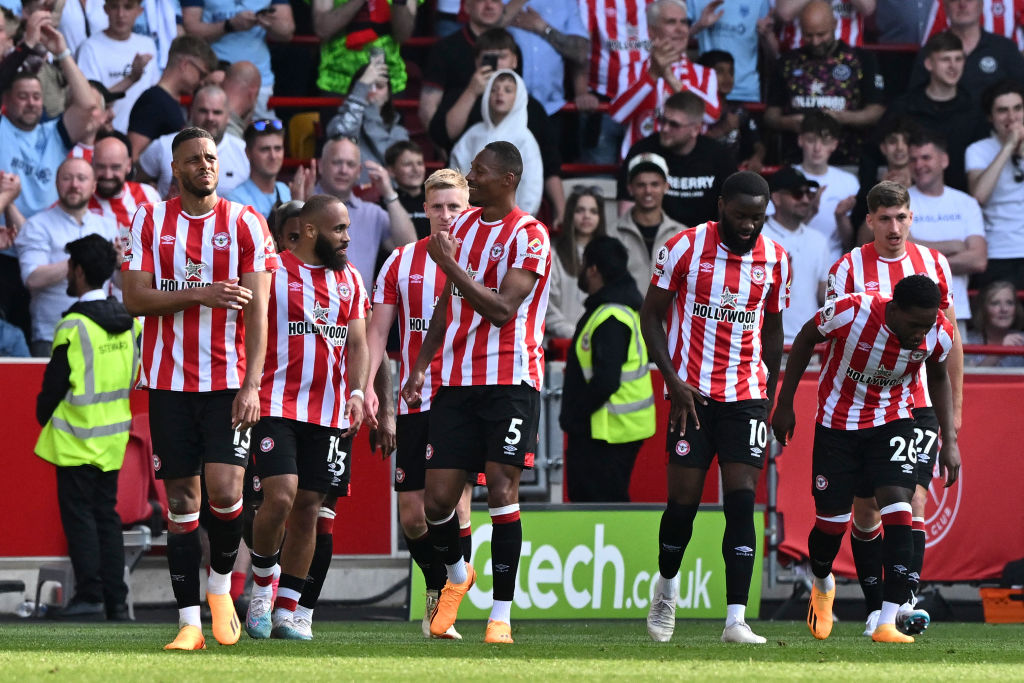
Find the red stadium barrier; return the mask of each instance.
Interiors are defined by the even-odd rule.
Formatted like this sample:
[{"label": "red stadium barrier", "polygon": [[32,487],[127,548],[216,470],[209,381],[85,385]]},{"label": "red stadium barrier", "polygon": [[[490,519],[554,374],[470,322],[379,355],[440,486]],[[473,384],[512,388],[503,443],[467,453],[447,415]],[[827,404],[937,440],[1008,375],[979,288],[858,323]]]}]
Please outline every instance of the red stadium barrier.
[{"label": "red stadium barrier", "polygon": [[[41,385],[45,364],[36,362],[1,362],[0,367],[0,385],[7,388],[7,406],[0,416],[0,429],[9,444],[5,449],[5,474],[0,479],[0,557],[47,556],[66,556],[66,544],[58,512],[54,467],[35,456],[33,450],[40,430],[35,418],[35,398]],[[343,554],[387,555],[391,553],[391,464],[370,453],[366,429],[362,429],[355,442],[349,463],[353,470],[352,496],[339,500],[337,522],[334,527],[335,553]],[[146,411],[149,396],[142,390],[132,394],[133,411]]]}]

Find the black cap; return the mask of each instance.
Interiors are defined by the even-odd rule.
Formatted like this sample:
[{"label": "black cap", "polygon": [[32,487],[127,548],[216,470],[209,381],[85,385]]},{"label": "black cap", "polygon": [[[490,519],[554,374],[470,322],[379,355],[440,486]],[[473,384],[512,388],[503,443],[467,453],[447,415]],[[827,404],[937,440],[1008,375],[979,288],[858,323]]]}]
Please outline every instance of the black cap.
[{"label": "black cap", "polygon": [[117,93],[111,92],[107,87],[100,82],[95,80],[88,80],[89,84],[99,92],[104,99],[105,103],[109,105],[112,102],[124,98],[127,94],[123,92]]},{"label": "black cap", "polygon": [[769,184],[772,192],[791,190],[801,188],[817,189],[820,183],[806,178],[802,172],[793,167],[784,167],[771,176],[769,180]]}]

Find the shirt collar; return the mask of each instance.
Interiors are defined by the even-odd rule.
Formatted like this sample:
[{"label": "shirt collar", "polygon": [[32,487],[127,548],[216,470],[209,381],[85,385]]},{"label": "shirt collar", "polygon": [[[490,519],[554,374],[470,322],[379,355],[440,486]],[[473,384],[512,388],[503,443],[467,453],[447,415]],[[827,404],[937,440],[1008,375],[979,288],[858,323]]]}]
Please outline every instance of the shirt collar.
[{"label": "shirt collar", "polygon": [[95,289],[88,291],[79,297],[78,301],[83,302],[103,300],[107,298],[103,289]]}]

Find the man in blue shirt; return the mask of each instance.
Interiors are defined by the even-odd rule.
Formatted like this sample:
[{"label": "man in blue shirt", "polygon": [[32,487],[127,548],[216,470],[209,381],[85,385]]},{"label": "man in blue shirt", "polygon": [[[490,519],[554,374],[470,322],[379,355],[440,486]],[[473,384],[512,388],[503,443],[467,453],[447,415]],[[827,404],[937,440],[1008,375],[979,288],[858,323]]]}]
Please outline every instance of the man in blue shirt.
[{"label": "man in blue shirt", "polygon": [[294,36],[295,25],[291,7],[287,0],[207,0],[181,0],[183,25],[186,34],[200,37],[211,43],[211,47],[220,59],[232,63],[246,60],[256,65],[261,74],[261,86],[255,112],[256,116],[266,118],[271,115],[266,103],[273,92],[274,78],[267,41],[288,42]]},{"label": "man in blue shirt", "polygon": [[697,38],[700,52],[704,53],[713,50],[722,50],[734,56],[735,84],[729,99],[742,102],[756,102],[761,100],[760,82],[757,67],[759,36],[758,23],[770,15],[769,0],[742,0],[738,2],[724,2],[720,0],[687,0],[687,17],[698,17],[691,29],[691,35]]},{"label": "man in blue shirt", "polygon": [[273,208],[292,199],[291,191],[288,185],[276,180],[284,160],[284,134],[282,121],[275,119],[261,119],[249,124],[244,133],[245,150],[250,166],[249,179],[226,195],[228,200],[251,206],[268,219]]},{"label": "man in blue shirt", "polygon": [[52,24],[44,24],[41,29],[41,42],[52,55],[67,82],[70,101],[64,113],[57,119],[43,123],[43,87],[35,75],[25,72],[18,73],[3,96],[4,114],[0,121],[0,169],[18,174],[21,179],[21,191],[14,203],[26,219],[55,203],[58,199],[55,181],[55,171],[74,145],[88,136],[97,102],[93,90],[70,54],[64,37]]}]

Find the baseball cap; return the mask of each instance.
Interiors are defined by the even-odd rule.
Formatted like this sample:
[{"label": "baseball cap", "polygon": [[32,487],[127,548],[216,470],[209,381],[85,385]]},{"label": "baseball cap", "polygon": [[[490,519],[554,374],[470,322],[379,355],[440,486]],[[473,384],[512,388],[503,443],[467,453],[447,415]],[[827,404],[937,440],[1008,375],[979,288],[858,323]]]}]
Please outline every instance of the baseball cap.
[{"label": "baseball cap", "polygon": [[668,172],[668,168],[666,160],[660,155],[653,153],[640,153],[629,161],[627,173],[628,180],[632,181],[636,175],[642,172],[657,172],[667,180]]},{"label": "baseball cap", "polygon": [[793,167],[784,167],[772,175],[769,180],[771,192],[791,190],[801,188],[817,189],[820,185],[816,181],[807,179],[802,172]]},{"label": "baseball cap", "polygon": [[123,92],[115,93],[108,90],[104,84],[95,80],[88,80],[89,84],[101,94],[106,104],[109,104],[114,101],[124,98],[127,94]]}]

